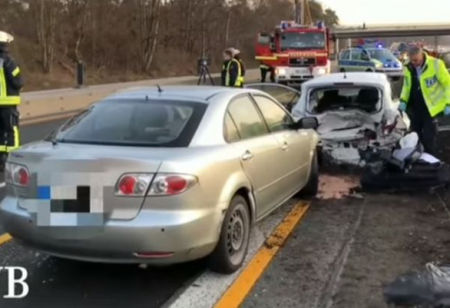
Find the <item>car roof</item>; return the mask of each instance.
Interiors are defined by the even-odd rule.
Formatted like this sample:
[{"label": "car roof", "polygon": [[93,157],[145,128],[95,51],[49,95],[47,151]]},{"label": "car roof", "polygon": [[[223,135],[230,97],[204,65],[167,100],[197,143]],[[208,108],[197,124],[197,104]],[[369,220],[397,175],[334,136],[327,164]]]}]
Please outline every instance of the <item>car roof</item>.
[{"label": "car roof", "polygon": [[211,98],[220,94],[235,94],[252,92],[255,90],[226,87],[212,86],[160,86],[161,90],[160,92],[157,86],[147,87],[129,88],[112,95],[105,98],[106,100],[115,99],[113,100],[132,99],[158,99],[167,100],[200,101],[205,103],[209,103]]},{"label": "car roof", "polygon": [[322,76],[312,79],[304,83],[304,86],[309,87],[321,86],[326,85],[337,83],[347,83],[362,84],[385,85],[388,81],[386,75],[382,73],[368,72],[352,72],[350,73],[335,73]]}]

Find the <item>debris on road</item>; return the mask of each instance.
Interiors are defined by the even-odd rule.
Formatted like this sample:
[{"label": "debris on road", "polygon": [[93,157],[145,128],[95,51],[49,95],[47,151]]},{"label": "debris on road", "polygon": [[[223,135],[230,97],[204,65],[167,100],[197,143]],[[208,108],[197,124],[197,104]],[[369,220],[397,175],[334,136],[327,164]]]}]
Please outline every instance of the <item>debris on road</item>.
[{"label": "debris on road", "polygon": [[324,174],[319,176],[319,192],[317,198],[325,200],[328,199],[342,199],[353,194],[353,192],[359,185],[358,180],[356,177],[349,175],[342,175],[336,176]]},{"label": "debris on road", "polygon": [[374,151],[370,153],[366,153],[367,166],[365,168],[361,177],[361,185],[364,190],[369,191],[405,191],[428,190],[446,186],[450,183],[450,167],[442,161],[427,153],[424,153],[420,144],[416,133],[410,133],[402,138],[399,142],[398,147],[392,151]]},{"label": "debris on road", "polygon": [[423,272],[411,272],[401,275],[384,289],[384,296],[387,303],[390,304],[415,307],[418,305],[430,305],[433,307],[450,307],[450,265],[438,266],[431,263],[427,263]]}]

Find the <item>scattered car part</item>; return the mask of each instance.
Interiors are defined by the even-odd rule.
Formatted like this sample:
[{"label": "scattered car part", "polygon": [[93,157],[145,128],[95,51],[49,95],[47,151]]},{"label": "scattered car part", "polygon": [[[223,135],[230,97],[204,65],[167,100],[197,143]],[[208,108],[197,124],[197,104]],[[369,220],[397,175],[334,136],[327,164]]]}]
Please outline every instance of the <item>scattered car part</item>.
[{"label": "scattered car part", "polygon": [[410,272],[402,275],[397,278],[391,283],[384,288],[384,297],[387,304],[411,307],[425,307],[448,308],[450,307],[450,265],[437,266],[431,263],[427,263],[423,272]]}]

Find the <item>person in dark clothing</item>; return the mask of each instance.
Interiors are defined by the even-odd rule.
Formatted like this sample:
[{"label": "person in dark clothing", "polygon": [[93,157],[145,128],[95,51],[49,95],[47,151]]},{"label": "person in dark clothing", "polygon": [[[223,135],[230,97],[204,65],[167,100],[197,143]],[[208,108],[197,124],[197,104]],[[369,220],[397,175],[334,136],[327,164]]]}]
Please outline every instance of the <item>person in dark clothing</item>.
[{"label": "person in dark clothing", "polygon": [[240,87],[240,65],[238,61],[233,57],[233,49],[226,49],[223,54],[224,60],[222,68],[221,77],[221,82],[222,86],[233,87]]},{"label": "person in dark clothing", "polygon": [[261,78],[261,82],[265,84],[266,80],[267,73],[270,73],[270,81],[273,83],[275,83],[275,71],[273,68],[262,62],[261,61],[259,68],[260,68]]},{"label": "person in dark clothing", "polygon": [[19,114],[17,107],[20,103],[20,90],[22,89],[23,85],[20,68],[10,56],[8,50],[9,43],[13,41],[13,37],[6,32],[0,31],[0,143],[1,167],[3,169],[8,153],[18,148],[20,144],[19,127]]},{"label": "person in dark clothing", "polygon": [[401,96],[399,110],[406,111],[411,121],[411,130],[416,132],[427,153],[435,154],[437,145],[437,117],[441,115],[450,115],[450,76],[442,60],[429,56],[419,46],[412,46],[409,51],[409,57],[410,61],[406,66],[404,72],[404,83]]}]

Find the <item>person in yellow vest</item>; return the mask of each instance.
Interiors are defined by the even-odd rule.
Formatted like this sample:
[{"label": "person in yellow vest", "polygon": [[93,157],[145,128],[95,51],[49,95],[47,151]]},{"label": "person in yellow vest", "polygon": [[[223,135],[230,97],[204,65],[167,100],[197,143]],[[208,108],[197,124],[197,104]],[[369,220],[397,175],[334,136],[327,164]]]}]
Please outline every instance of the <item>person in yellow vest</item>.
[{"label": "person in yellow vest", "polygon": [[18,148],[20,144],[19,127],[19,115],[17,107],[20,103],[20,91],[23,86],[23,81],[21,76],[21,72],[19,67],[10,56],[8,50],[8,45],[14,40],[13,36],[0,30],[0,147],[1,163],[0,167],[3,168],[9,152]]},{"label": "person in yellow vest", "polygon": [[239,75],[240,81],[240,87],[244,87],[243,86],[245,82],[245,77],[246,69],[245,64],[241,57],[240,52],[241,54],[240,50],[233,48],[233,55],[235,59],[239,62],[240,68],[240,77]]},{"label": "person in yellow vest", "polygon": [[239,62],[235,59],[233,53],[233,48],[228,48],[223,53],[224,60],[222,68],[221,77],[221,81],[222,86],[233,87],[241,87],[241,81],[239,77],[241,75]]},{"label": "person in yellow vest", "polygon": [[409,59],[409,63],[405,65],[404,72],[404,80],[401,95],[399,109],[407,113],[411,121],[411,130],[417,133],[420,141],[423,145],[426,152],[436,154],[437,138],[437,128],[436,117],[443,115],[450,116],[450,75],[445,66],[442,60],[432,57],[427,54],[418,46],[411,46],[408,53]]}]

